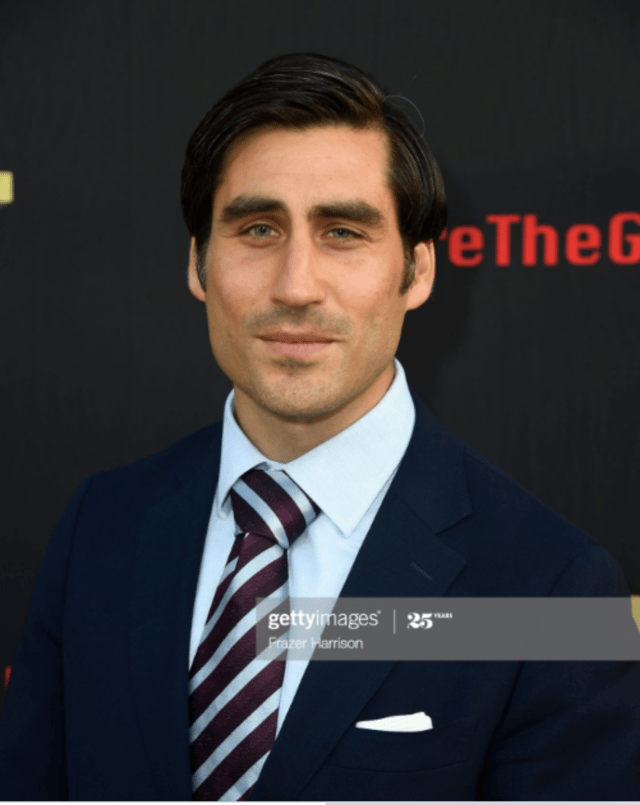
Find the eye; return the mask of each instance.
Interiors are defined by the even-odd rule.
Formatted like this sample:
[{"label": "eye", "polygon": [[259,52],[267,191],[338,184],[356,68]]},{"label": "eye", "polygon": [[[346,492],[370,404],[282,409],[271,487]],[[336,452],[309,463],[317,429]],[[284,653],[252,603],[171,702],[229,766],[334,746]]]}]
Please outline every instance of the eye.
[{"label": "eye", "polygon": [[337,227],[330,230],[330,233],[337,233],[334,238],[341,241],[346,241],[350,239],[360,239],[363,237],[361,235],[343,227]]},{"label": "eye", "polygon": [[244,235],[249,234],[261,239],[268,237],[270,233],[274,231],[270,225],[259,223],[258,224],[254,224],[243,231],[239,234]]}]

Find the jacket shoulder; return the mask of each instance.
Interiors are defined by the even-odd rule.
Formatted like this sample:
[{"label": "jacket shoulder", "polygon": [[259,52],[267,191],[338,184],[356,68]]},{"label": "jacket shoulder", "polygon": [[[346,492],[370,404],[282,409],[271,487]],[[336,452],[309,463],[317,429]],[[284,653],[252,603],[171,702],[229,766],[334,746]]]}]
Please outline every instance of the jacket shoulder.
[{"label": "jacket shoulder", "polygon": [[94,494],[98,489],[106,496],[135,494],[145,499],[166,497],[175,487],[185,482],[202,467],[205,460],[215,451],[219,453],[222,434],[222,422],[217,422],[190,434],[157,452],[128,464],[100,471],[91,476],[87,480]]},{"label": "jacket shoulder", "polygon": [[[483,580],[480,589],[499,589],[504,586],[513,587],[512,595],[538,595],[546,587],[545,595],[628,595],[628,588],[618,562],[595,538],[556,512],[478,450],[455,433],[424,408],[423,412],[431,439],[446,447],[452,463],[461,462],[472,514],[449,531],[439,533],[440,538],[463,555],[472,566],[481,570],[477,578]],[[564,585],[564,580],[570,578],[572,583]]]}]

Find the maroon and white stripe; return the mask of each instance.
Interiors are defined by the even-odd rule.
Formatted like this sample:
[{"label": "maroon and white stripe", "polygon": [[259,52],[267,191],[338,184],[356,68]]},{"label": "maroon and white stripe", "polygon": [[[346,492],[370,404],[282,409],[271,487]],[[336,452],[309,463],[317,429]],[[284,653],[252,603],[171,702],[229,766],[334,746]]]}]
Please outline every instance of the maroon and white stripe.
[{"label": "maroon and white stripe", "polygon": [[248,796],[258,777],[274,741],[286,651],[276,660],[267,661],[256,656],[256,598],[272,598],[273,602],[262,602],[261,611],[263,618],[288,596],[288,578],[286,550],[320,511],[283,471],[250,470],[234,486],[230,493],[236,521],[241,533],[237,535],[214,599],[190,673],[190,728],[193,799],[236,801]]}]

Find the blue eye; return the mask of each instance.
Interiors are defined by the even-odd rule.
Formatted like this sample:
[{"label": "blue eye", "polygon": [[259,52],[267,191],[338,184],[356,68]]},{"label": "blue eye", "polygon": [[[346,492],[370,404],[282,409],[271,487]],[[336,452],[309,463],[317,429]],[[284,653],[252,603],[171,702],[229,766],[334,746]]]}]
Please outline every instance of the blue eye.
[{"label": "blue eye", "polygon": [[273,231],[271,226],[264,224],[255,224],[243,232],[243,234],[249,233],[257,235],[259,237],[263,237],[267,235],[269,230]]},{"label": "blue eye", "polygon": [[336,239],[342,240],[346,240],[350,238],[360,238],[361,236],[354,232],[348,229],[342,227],[338,227],[331,230],[331,232],[336,233],[341,233],[343,234]]}]

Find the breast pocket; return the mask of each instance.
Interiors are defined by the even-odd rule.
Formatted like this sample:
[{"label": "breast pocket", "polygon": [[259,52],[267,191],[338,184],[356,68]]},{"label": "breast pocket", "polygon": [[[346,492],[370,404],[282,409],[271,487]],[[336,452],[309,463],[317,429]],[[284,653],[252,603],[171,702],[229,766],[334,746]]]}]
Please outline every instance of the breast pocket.
[{"label": "breast pocket", "polygon": [[326,764],[346,768],[376,771],[393,771],[402,772],[417,771],[441,767],[465,761],[469,757],[478,716],[471,716],[433,729],[412,733],[380,731],[353,727],[349,729],[326,760]]}]

